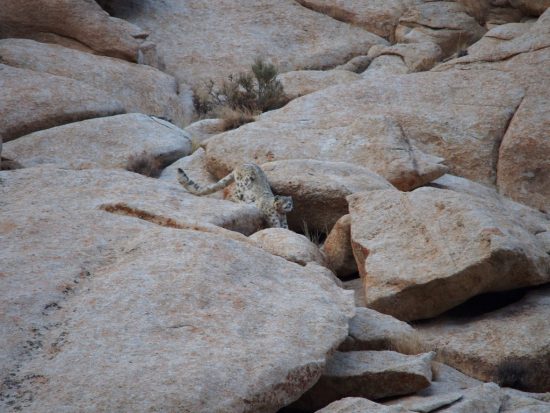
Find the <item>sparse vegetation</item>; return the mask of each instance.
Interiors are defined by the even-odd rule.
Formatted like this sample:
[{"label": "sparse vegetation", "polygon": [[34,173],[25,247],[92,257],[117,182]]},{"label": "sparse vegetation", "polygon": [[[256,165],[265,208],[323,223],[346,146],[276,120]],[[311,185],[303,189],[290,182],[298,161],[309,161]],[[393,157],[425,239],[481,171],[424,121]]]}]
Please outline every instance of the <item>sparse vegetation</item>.
[{"label": "sparse vegetation", "polygon": [[138,173],[142,175],[154,178],[158,178],[162,172],[163,166],[161,161],[153,155],[149,154],[144,151],[138,155],[133,155],[129,157],[126,168],[128,171]]},{"label": "sparse vegetation", "polygon": [[193,100],[195,111],[200,118],[209,117],[219,117],[224,119],[223,130],[233,129],[254,120],[255,116],[266,111],[279,108],[288,102],[288,98],[285,94],[281,83],[276,79],[278,72],[275,66],[265,62],[261,59],[256,59],[249,72],[230,75],[218,88],[213,80],[207,81],[204,85],[193,90]]}]

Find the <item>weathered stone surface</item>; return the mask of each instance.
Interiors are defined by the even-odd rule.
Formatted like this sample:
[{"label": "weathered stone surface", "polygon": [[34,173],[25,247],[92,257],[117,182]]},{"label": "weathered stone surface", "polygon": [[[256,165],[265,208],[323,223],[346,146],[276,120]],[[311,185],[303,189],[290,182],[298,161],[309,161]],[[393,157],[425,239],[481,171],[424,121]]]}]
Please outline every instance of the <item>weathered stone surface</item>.
[{"label": "weathered stone surface", "polygon": [[426,350],[428,347],[422,343],[420,337],[416,331],[409,325],[392,317],[367,308],[357,308],[355,316],[350,320],[348,338],[339,346],[339,351],[387,350],[393,350],[405,354],[419,354]]},{"label": "weathered stone surface", "polygon": [[[345,90],[347,105],[337,104],[339,98],[327,100],[322,91],[297,99],[279,110],[266,113],[255,122],[211,138],[207,145],[207,159],[209,170],[219,177],[224,176],[240,164],[251,161],[261,164],[266,162],[290,159],[313,159],[323,161],[346,162],[350,164],[365,167],[382,176],[400,189],[410,189],[437,178],[442,175],[447,168],[441,164],[441,159],[426,154],[416,149],[404,134],[402,129],[390,116],[365,114],[360,99],[355,105],[349,95],[353,91],[363,90],[365,83],[359,81],[352,84],[362,85],[358,89]],[[344,90],[336,86],[329,89],[340,95]],[[310,96],[315,98],[308,102]]]},{"label": "weathered stone surface", "polygon": [[354,291],[355,306],[359,307],[365,307],[366,305],[365,296],[365,292],[362,280],[359,278],[357,278],[352,280],[346,281],[342,283],[342,288]]},{"label": "weathered stone surface", "polygon": [[344,277],[358,273],[357,265],[353,253],[351,242],[351,218],[349,214],[345,214],[334,224],[322,246],[322,250],[329,266],[339,277]]},{"label": "weathered stone surface", "polygon": [[270,1],[266,0],[256,1],[252,4],[231,0],[213,2],[179,0],[170,2],[160,2],[153,0],[144,0],[138,7],[122,2],[113,5],[114,14],[135,23],[151,32],[149,39],[157,44],[158,50],[164,57],[167,71],[183,82],[198,84],[204,80],[225,78],[231,73],[248,70],[256,57],[261,56],[277,66],[281,72],[306,68],[323,69],[343,63],[356,55],[365,54],[373,44],[386,44],[385,40],[358,27],[354,27],[308,9],[291,0]]},{"label": "weathered stone surface", "polygon": [[377,79],[382,76],[387,75],[401,75],[409,73],[410,71],[401,56],[393,55],[383,55],[375,58],[368,67],[360,76],[364,79]]},{"label": "weathered stone surface", "polygon": [[293,71],[284,73],[278,76],[278,79],[281,83],[287,96],[294,98],[301,96],[338,84],[346,83],[361,79],[361,76],[348,70],[329,70],[325,71],[317,70],[301,70],[299,71]]},{"label": "weathered stone surface", "polygon": [[499,387],[499,386],[493,383],[486,383],[475,388],[469,389],[465,391],[463,397],[455,403],[441,411],[445,413],[470,413],[474,412],[479,413],[499,413],[504,396]]},{"label": "weathered stone surface", "polygon": [[519,9],[526,14],[536,16],[543,14],[550,6],[550,0],[509,0],[509,3],[514,7]]},{"label": "weathered stone surface", "polygon": [[343,162],[336,162],[320,161],[309,159],[291,159],[266,163],[261,165],[267,176],[274,193],[293,196],[294,210],[288,214],[289,226],[302,230],[307,225],[307,229],[327,234],[339,218],[348,213],[346,197],[352,193],[372,190],[393,188],[391,184],[380,176],[363,167]]},{"label": "weathered stone surface", "polygon": [[368,67],[371,62],[371,60],[368,56],[364,55],[354,57],[347,62],[341,65],[336,66],[334,69],[339,70],[346,70],[351,71],[355,73],[360,73],[364,71]]},{"label": "weathered stone surface", "polygon": [[362,397],[372,399],[377,399],[392,396],[413,393],[428,386],[432,377],[431,362],[435,353],[426,353],[415,356],[408,356],[389,351],[360,351],[358,352],[336,352],[327,362],[325,371],[317,383],[300,398],[293,406],[306,408],[310,410],[322,408],[332,402],[345,397]]},{"label": "weathered stone surface", "polygon": [[410,72],[424,71],[430,69],[441,59],[442,55],[441,49],[437,44],[430,42],[424,42],[426,43],[395,44],[390,46],[374,45],[369,51],[368,56],[373,59],[375,59],[380,56],[387,55],[401,56],[403,60]]},{"label": "weathered stone surface", "polygon": [[469,15],[461,4],[449,1],[427,2],[418,4],[410,8],[399,20],[395,33],[397,43],[418,43],[431,42],[437,44],[441,49],[444,56],[449,56],[462,46],[473,43],[482,37],[485,31],[473,17]]},{"label": "weathered stone surface", "polygon": [[[69,47],[76,47],[80,44],[100,54],[121,58],[132,61],[137,61],[140,54],[140,48],[147,48],[152,46],[143,43],[148,34],[138,27],[126,21],[111,17],[99,7],[95,1],[77,0],[3,0],[2,5],[2,13],[0,17],[0,37],[22,37],[39,39],[54,43],[59,43]],[[44,38],[44,33],[52,35]]]},{"label": "weathered stone surface", "polygon": [[332,403],[322,409],[317,411],[317,413],[409,413],[410,411],[397,406],[395,407],[389,407],[376,403],[364,398],[347,397]]},{"label": "weathered stone surface", "polygon": [[[181,158],[164,169],[159,178],[171,184],[177,183],[177,169],[180,168],[189,173],[193,180],[194,180],[202,185],[208,185],[217,181],[207,170],[205,161],[206,161],[205,153],[204,149],[200,148],[190,155]],[[205,195],[205,197],[217,199],[224,199],[224,194],[222,190],[211,194]],[[186,191],[184,187],[180,185],[180,190]]]},{"label": "weathered stone surface", "polygon": [[414,4],[414,0],[369,0],[365,1],[349,0],[298,0],[299,3],[307,7],[330,16],[338,20],[345,21],[364,28],[369,31],[391,40],[394,36],[394,30],[398,23],[400,16],[406,11],[408,7]]},{"label": "weathered stone surface", "polygon": [[12,66],[70,78],[81,81],[106,92],[122,104],[126,112],[138,112],[165,118],[180,126],[187,124],[193,109],[190,104],[186,106],[183,99],[177,93],[178,87],[173,77],[150,66],[133,64],[119,59],[94,55],[57,45],[41,43],[25,39],[2,39],[0,43],[0,62]]},{"label": "weathered stone surface", "polygon": [[550,393],[528,393],[509,388],[503,388],[502,391],[505,396],[502,403],[500,413],[545,413],[550,411]]},{"label": "weathered stone surface", "polygon": [[306,237],[283,228],[267,228],[252,234],[249,238],[258,246],[271,254],[279,256],[289,261],[297,263],[301,265],[305,265],[309,262],[314,262],[325,267],[326,265],[324,257],[317,246]]},{"label": "weathered stone surface", "polygon": [[86,120],[35,132],[5,144],[5,155],[16,160],[26,167],[48,164],[53,164],[59,167],[73,169],[106,168],[126,168],[129,160],[142,155],[150,156],[165,165],[191,153],[191,142],[188,134],[168,122],[141,114],[134,113]]},{"label": "weathered stone surface", "polygon": [[403,320],[412,320],[432,317],[463,302],[472,296],[485,292],[506,290],[548,282],[550,278],[550,258],[547,245],[541,235],[550,231],[550,221],[548,217],[522,205],[510,201],[506,203],[481,194],[477,196],[432,188],[420,188],[408,194],[390,190],[374,191],[348,196],[352,221],[351,232],[354,254],[365,285],[367,306]]},{"label": "weathered stone surface", "polygon": [[186,132],[190,133],[193,141],[196,145],[200,145],[204,143],[207,139],[219,133],[223,132],[223,119],[203,119],[192,123],[185,128]]},{"label": "weathered stone surface", "polygon": [[82,82],[63,77],[40,73],[29,70],[15,68],[0,64],[0,117],[2,121],[0,125],[0,134],[5,142],[38,130],[84,119],[111,115],[125,112],[123,106],[107,93]]},{"label": "weathered stone surface", "polygon": [[[513,26],[513,30],[507,27],[500,30],[508,32],[507,36],[497,30],[497,39],[504,40],[506,36],[511,37],[510,41],[490,43],[488,47],[472,47],[468,49],[468,55],[442,64],[436,67],[435,70],[448,70],[452,68],[474,68],[478,69],[495,68],[491,63],[499,62],[498,69],[516,75],[518,83],[527,86],[533,83],[537,84],[549,77],[544,66],[530,66],[521,61],[530,58],[525,56],[517,56],[522,54],[531,55],[537,51],[545,49],[550,45],[550,11],[548,10],[521,35],[517,35],[517,26]],[[531,72],[536,71],[540,76],[526,76],[526,70]],[[494,32],[488,37],[495,39]]]},{"label": "weathered stone surface", "polygon": [[486,19],[485,27],[491,30],[500,26],[503,25],[520,22],[524,16],[522,12],[518,10],[511,7],[492,7],[488,12]]},{"label": "weathered stone surface", "polygon": [[517,201],[545,211],[550,212],[550,137],[548,133],[550,129],[550,92],[545,96],[529,96],[523,100],[519,108],[515,114],[505,135],[499,150],[499,160],[497,178],[497,185],[501,193]]},{"label": "weathered stone surface", "polygon": [[423,412],[430,412],[435,409],[452,403],[463,398],[467,394],[465,390],[477,387],[483,384],[483,383],[460,372],[444,364],[437,362],[432,362],[433,377],[430,386],[412,395],[405,396],[384,401],[384,404],[394,406],[401,406],[414,411]]},{"label": "weathered stone surface", "polygon": [[48,412],[60,410],[133,411],[253,412],[258,411],[274,412],[294,399],[321,376],[325,355],[347,335],[347,321],[353,310],[350,297],[315,267],[300,267],[265,252],[251,244],[245,236],[211,225],[223,223],[235,227],[237,219],[254,220],[253,207],[188,196],[159,181],[119,171],[74,171],[49,168],[30,168],[19,171],[1,173],[2,233],[1,322],[1,358],[4,383],[1,409]]},{"label": "weathered stone surface", "polygon": [[[430,347],[438,351],[438,359],[472,376],[485,381],[493,381],[505,386],[536,392],[550,391],[550,339],[546,333],[550,327],[550,288],[530,291],[524,298],[503,308],[468,318],[460,314],[444,316],[429,322],[418,324],[417,328]],[[488,302],[488,298],[482,302]]]},{"label": "weathered stone surface", "polygon": [[[417,145],[421,150],[444,158],[452,173],[481,182],[495,184],[498,148],[510,120],[525,93],[510,75],[493,70],[449,70],[444,72],[423,72],[400,76],[387,75],[332,87],[294,100],[281,109],[263,114],[256,122],[212,138],[207,147],[209,169],[219,177],[228,173],[233,167],[246,161],[261,163],[273,160],[303,158],[347,162],[366,167],[383,176],[400,189],[408,189],[435,179],[443,170],[433,161],[421,161],[420,151],[409,149]],[[393,175],[401,169],[400,178]]]}]

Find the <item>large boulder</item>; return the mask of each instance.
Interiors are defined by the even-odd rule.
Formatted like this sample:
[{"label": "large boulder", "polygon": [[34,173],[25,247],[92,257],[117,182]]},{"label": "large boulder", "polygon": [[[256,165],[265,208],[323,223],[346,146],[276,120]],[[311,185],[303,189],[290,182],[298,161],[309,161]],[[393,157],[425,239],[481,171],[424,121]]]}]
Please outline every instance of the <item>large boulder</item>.
[{"label": "large boulder", "polygon": [[341,84],[351,82],[361,78],[358,74],[347,70],[300,70],[298,71],[292,71],[281,74],[276,78],[281,82],[285,93],[289,98],[294,98],[308,94],[337,84]]},{"label": "large boulder", "polygon": [[178,85],[173,77],[150,66],[136,64],[109,57],[98,56],[57,45],[41,43],[32,40],[22,39],[2,39],[0,43],[0,62],[11,66],[70,78],[84,82],[98,89],[105,91],[122,104],[126,112],[138,112],[168,119],[179,126],[187,124],[193,107],[185,107],[184,101],[178,94]]},{"label": "large boulder", "polygon": [[277,66],[281,72],[303,69],[323,69],[343,63],[353,56],[363,54],[374,44],[388,44],[384,39],[361,28],[352,26],[310,10],[291,0],[270,1],[262,0],[247,4],[237,0],[224,0],[213,2],[178,0],[167,2],[159,2],[155,0],[142,0],[139,7],[127,2],[112,2],[112,13],[151,31],[150,40],[155,42],[166,63],[166,70],[182,82],[198,85],[203,81],[211,79],[220,80],[230,74],[248,70],[257,57],[261,56]]},{"label": "large boulder", "polygon": [[332,403],[322,409],[317,411],[316,413],[410,413],[411,411],[405,409],[397,406],[390,407],[379,404],[364,398],[352,397],[348,397]]},{"label": "large boulder", "polygon": [[412,320],[433,317],[483,292],[500,291],[550,282],[550,246],[544,237],[550,230],[550,217],[511,201],[505,202],[495,196],[476,195],[426,187],[407,193],[392,190],[372,191],[348,196],[352,221],[351,234],[354,253],[365,287],[367,306],[403,320]]},{"label": "large boulder", "polygon": [[441,175],[445,169],[436,158],[428,157],[426,153],[442,157],[453,173],[478,181],[491,184],[495,184],[499,145],[514,113],[524,95],[524,90],[511,75],[493,70],[449,70],[442,72],[423,72],[398,76],[384,75],[333,87],[304,96],[291,102],[281,109],[263,114],[257,121],[211,138],[207,144],[208,168],[220,178],[245,161],[265,162],[286,159],[306,158],[347,162],[368,168],[384,177],[400,189],[410,189],[428,182]]},{"label": "large boulder", "polygon": [[303,235],[293,232],[283,228],[267,228],[253,234],[249,237],[258,246],[271,254],[279,256],[287,260],[301,265],[305,265],[310,262],[313,262],[326,267],[325,259],[318,246]]},{"label": "large boulder", "polygon": [[328,234],[322,247],[323,252],[330,268],[340,277],[346,277],[358,273],[357,265],[353,253],[351,242],[351,216],[347,214],[338,219]]},{"label": "large boulder", "polygon": [[420,336],[410,325],[391,316],[383,314],[371,309],[358,307],[356,310],[356,315],[350,320],[348,338],[339,346],[339,351],[389,350],[397,351],[404,354],[420,354],[428,348],[421,340]]},{"label": "large boulder", "polygon": [[90,170],[76,171],[47,168],[30,168],[1,174],[2,276],[0,280],[1,368],[3,384],[0,411],[52,412],[60,409],[110,411],[274,412],[295,399],[316,381],[323,371],[325,355],[347,335],[347,320],[354,312],[351,298],[315,266],[299,266],[260,250],[240,234],[218,227],[218,223],[235,228],[235,222],[256,221],[258,213],[253,207],[186,195],[159,181],[126,172]]},{"label": "large boulder", "polygon": [[293,196],[294,210],[288,214],[289,225],[294,228],[311,230],[327,234],[339,218],[348,213],[346,197],[352,193],[373,190],[394,188],[391,184],[382,177],[366,168],[343,162],[320,161],[309,159],[291,159],[266,163],[261,165],[267,176],[274,193]]},{"label": "large boulder", "polygon": [[410,72],[424,71],[430,69],[441,59],[442,55],[441,49],[437,44],[430,42],[426,42],[422,43],[407,43],[395,44],[390,46],[374,45],[369,51],[368,55],[371,59],[375,59],[380,56],[400,56],[403,60]]},{"label": "large boulder", "polygon": [[[522,299],[502,308],[491,311],[492,307],[480,314],[475,314],[476,309],[493,301],[498,303],[497,297],[486,297],[476,303],[465,303],[462,312],[455,311],[426,323],[419,323],[416,327],[420,334],[430,347],[438,352],[438,359],[472,376],[485,381],[493,381],[507,387],[516,387],[522,390],[537,392],[550,392],[550,339],[547,333],[550,323],[550,287],[528,292]],[[511,292],[511,298],[517,299],[521,294]],[[468,311],[472,311],[474,315],[469,315]]]},{"label": "large boulder", "polygon": [[22,37],[62,44],[69,47],[93,51],[99,54],[121,58],[131,61],[138,61],[140,50],[152,47],[144,41],[148,34],[138,27],[126,21],[111,17],[94,1],[80,0],[3,0],[2,5],[2,13],[0,17],[0,38],[13,37]]},{"label": "large boulder", "polygon": [[543,14],[550,6],[550,0],[509,0],[509,3],[514,7],[519,9],[526,14],[536,16]]},{"label": "large boulder", "polygon": [[6,142],[35,131],[85,119],[112,115],[124,112],[124,107],[108,93],[82,82],[64,77],[41,73],[30,70],[15,68],[0,64],[0,117],[2,121],[0,125],[0,134]]},{"label": "large boulder", "polygon": [[473,17],[466,13],[466,9],[459,3],[448,1],[438,1],[436,2],[422,2],[408,9],[406,13],[400,18],[395,33],[396,40],[400,43],[420,43],[431,42],[437,44],[441,49],[444,56],[451,55],[461,48],[473,43],[482,37],[486,30]]},{"label": "large boulder", "polygon": [[129,161],[136,160],[141,157],[150,158],[152,162],[158,162],[161,167],[191,153],[191,139],[184,131],[165,121],[141,114],[133,113],[101,118],[91,119],[39,131],[9,142],[5,146],[6,156],[16,160],[25,167],[47,164],[53,164],[62,168],[78,169],[95,168],[127,168]]},{"label": "large boulder", "polygon": [[394,31],[402,14],[416,1],[412,0],[364,0],[360,1],[354,0],[298,0],[299,3],[311,9],[328,15],[338,20],[345,21],[357,26],[363,27],[369,31],[391,40],[394,38]]},{"label": "large boulder", "polygon": [[[367,168],[385,178],[398,188],[408,190],[428,182],[442,175],[447,169],[441,162],[441,158],[430,156],[417,149],[403,132],[399,124],[388,115],[372,115],[367,113],[351,100],[332,109],[332,113],[325,113],[327,109],[340,99],[320,100],[323,90],[296,100],[282,109],[262,115],[258,121],[243,126],[236,130],[227,132],[209,139],[206,149],[209,170],[218,177],[224,176],[240,164],[251,161],[262,164],[266,162],[294,159],[312,159],[320,161],[343,162]],[[351,90],[362,90],[364,86],[363,81],[352,82],[360,87]],[[329,89],[336,93],[344,91],[337,86]],[[313,98],[313,102],[308,102],[309,97]]]},{"label": "large boulder", "polygon": [[313,410],[321,408],[336,400],[346,397],[362,397],[370,399],[378,399],[386,397],[413,393],[429,386],[432,377],[431,361],[436,353],[426,353],[414,356],[409,356],[390,351],[359,351],[355,352],[337,352],[328,360],[325,371],[317,383],[294,403],[293,407]]}]

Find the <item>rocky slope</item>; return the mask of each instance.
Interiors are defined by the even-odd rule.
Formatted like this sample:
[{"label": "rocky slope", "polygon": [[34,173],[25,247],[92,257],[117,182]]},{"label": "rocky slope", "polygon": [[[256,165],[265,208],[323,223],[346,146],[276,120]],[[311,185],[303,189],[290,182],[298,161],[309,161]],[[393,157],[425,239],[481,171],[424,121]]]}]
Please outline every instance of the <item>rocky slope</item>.
[{"label": "rocky slope", "polygon": [[[132,0],[6,0],[0,15],[0,376],[0,411],[51,412],[340,412],[542,413],[550,411],[549,281],[550,265],[550,3],[546,0],[430,1],[426,0],[172,1]],[[227,111],[222,119],[198,119],[196,87],[247,70],[258,56],[279,67],[279,79],[291,101],[282,108],[255,115],[252,122],[229,131]],[[295,208],[288,216],[290,230],[267,227],[255,205],[230,202],[232,188],[204,197],[191,196],[175,180],[178,166],[200,183],[214,183],[244,161],[261,164],[275,193],[292,196]]]}]

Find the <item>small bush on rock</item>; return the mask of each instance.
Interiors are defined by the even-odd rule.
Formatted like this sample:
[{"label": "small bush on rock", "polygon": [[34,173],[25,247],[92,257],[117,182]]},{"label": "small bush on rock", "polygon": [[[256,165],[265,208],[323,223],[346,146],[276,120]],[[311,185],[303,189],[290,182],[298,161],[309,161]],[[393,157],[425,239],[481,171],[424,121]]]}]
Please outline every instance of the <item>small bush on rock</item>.
[{"label": "small bush on rock", "polygon": [[290,100],[284,92],[282,84],[276,79],[278,72],[275,66],[265,62],[261,59],[256,59],[249,72],[232,75],[222,82],[221,86],[217,87],[214,81],[209,80],[204,85],[193,90],[193,101],[195,110],[199,118],[210,117],[221,117],[224,121],[224,130],[232,129],[254,120],[254,116],[266,111],[280,108]]}]

